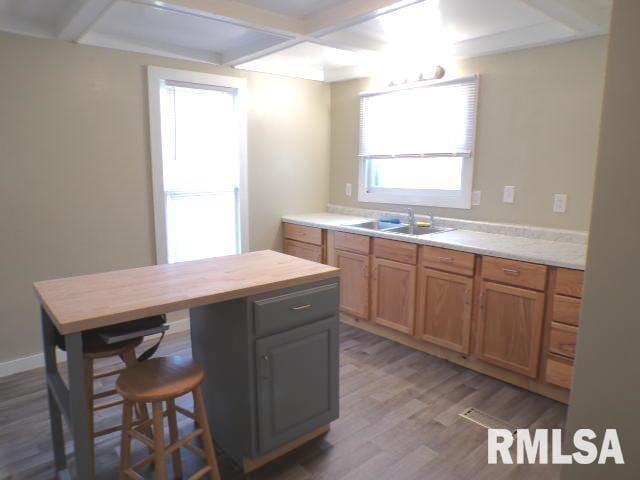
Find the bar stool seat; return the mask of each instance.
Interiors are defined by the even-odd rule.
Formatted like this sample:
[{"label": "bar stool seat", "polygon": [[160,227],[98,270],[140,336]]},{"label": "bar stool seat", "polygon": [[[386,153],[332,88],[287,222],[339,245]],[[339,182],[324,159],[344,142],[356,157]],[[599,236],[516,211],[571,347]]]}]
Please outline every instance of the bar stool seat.
[{"label": "bar stool seat", "polygon": [[[206,465],[189,478],[193,480],[207,476],[214,480],[220,480],[218,467],[200,386],[204,378],[204,371],[193,360],[180,356],[155,358],[124,369],[116,382],[116,389],[123,398],[123,424],[119,476],[121,480],[129,478],[137,479],[142,478],[135,470],[153,463],[155,479],[166,480],[165,457],[171,455],[174,478],[182,478],[181,448],[186,448],[203,459]],[[134,405],[151,403],[153,415],[149,423],[152,427],[152,437],[140,430],[147,426],[147,422],[140,423],[136,426],[132,421]],[[137,440],[152,450],[152,454],[132,465],[131,455],[131,440]],[[176,412],[195,420],[195,429],[183,438],[179,439]],[[193,412],[176,405],[175,398],[192,392],[194,404]],[[164,417],[167,417],[170,441],[169,446],[164,443]],[[197,437],[201,437],[203,449],[189,443]],[[166,402],[166,411],[162,407]]]},{"label": "bar stool seat", "polygon": [[134,402],[152,402],[160,399],[175,398],[190,392],[203,382],[204,376],[204,370],[190,359],[179,356],[154,358],[142,363],[126,369],[121,372],[116,388],[123,397]]}]

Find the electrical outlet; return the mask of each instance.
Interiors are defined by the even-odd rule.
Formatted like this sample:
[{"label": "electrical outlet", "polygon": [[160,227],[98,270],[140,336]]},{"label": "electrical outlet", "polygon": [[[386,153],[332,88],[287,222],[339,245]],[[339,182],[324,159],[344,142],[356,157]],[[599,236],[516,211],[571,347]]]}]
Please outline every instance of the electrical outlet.
[{"label": "electrical outlet", "polygon": [[566,212],[567,202],[567,195],[565,194],[554,194],[553,208],[553,212],[556,213],[564,213]]},{"label": "electrical outlet", "polygon": [[503,192],[503,202],[513,204],[515,201],[515,186],[505,186]]},{"label": "electrical outlet", "polygon": [[345,192],[346,196],[351,196],[352,194],[352,184],[350,183],[346,183]]},{"label": "electrical outlet", "polygon": [[471,203],[473,206],[477,206],[480,205],[481,201],[481,191],[473,191],[472,194],[471,199]]}]

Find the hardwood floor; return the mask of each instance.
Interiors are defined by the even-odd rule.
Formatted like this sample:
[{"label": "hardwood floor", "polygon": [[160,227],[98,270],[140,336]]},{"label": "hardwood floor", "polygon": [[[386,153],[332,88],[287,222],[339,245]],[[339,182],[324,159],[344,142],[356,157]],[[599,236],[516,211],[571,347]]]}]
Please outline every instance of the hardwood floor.
[{"label": "hardwood floor", "polygon": [[[561,428],[565,419],[567,406],[349,326],[341,327],[340,416],[327,435],[254,472],[245,478],[259,480],[377,480],[550,479],[559,478],[559,467],[551,465],[518,466],[514,465],[486,465],[486,429],[458,416],[468,407],[474,407],[521,428]],[[52,455],[42,369],[0,378],[0,479],[53,479]],[[97,472],[100,479],[117,479],[119,434],[99,438],[97,445]],[[181,333],[167,336],[158,354],[190,354],[188,334]],[[245,479],[235,465],[220,454],[221,473],[224,480]],[[97,418],[96,427],[111,426],[119,420],[119,411],[105,410]],[[185,478],[196,471],[200,464],[188,451],[184,451]],[[185,418],[180,424],[181,434],[191,430],[191,422]],[[139,446],[134,451],[134,460],[145,455],[147,451]],[[184,398],[179,404],[191,408],[190,398]],[[153,471],[147,471],[144,478],[153,478]],[[102,362],[99,366],[106,367],[114,362]]]}]

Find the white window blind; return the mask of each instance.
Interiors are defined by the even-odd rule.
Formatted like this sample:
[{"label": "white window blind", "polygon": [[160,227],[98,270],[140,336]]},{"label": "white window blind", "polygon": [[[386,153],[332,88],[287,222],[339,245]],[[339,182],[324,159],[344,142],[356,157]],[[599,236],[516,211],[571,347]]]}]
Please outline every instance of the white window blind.
[{"label": "white window blind", "polygon": [[471,76],[463,78],[362,93],[360,101],[360,144],[359,148],[360,166],[359,201],[469,208],[471,189],[478,89],[478,76]]},{"label": "white window blind", "polygon": [[435,157],[448,156],[471,156],[473,152],[477,96],[477,80],[475,76],[446,82],[380,93],[366,94],[361,95],[360,126],[360,156],[431,156]]}]

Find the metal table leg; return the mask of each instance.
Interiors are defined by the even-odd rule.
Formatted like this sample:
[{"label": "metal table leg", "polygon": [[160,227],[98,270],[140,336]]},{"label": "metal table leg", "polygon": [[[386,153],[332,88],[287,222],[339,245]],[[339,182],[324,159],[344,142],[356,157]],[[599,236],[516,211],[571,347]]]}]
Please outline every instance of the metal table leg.
[{"label": "metal table leg", "polygon": [[81,333],[76,333],[65,336],[69,377],[69,387],[66,387],[58,371],[55,354],[55,327],[46,312],[42,308],[41,315],[45,363],[52,437],[56,470],[58,476],[62,476],[66,468],[66,463],[62,425],[62,415],[63,413],[70,427],[74,443],[75,477],[82,480],[94,479],[94,454],[93,441],[88,422],[89,409],[84,377],[83,344]]}]

